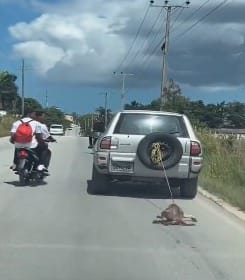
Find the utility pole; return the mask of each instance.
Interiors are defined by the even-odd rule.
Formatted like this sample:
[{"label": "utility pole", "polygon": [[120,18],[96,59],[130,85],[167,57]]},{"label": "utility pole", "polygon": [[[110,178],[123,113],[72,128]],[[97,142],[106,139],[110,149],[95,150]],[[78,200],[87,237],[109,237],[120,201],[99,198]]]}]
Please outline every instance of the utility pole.
[{"label": "utility pole", "polygon": [[24,103],[25,99],[25,71],[27,70],[31,70],[31,68],[25,66],[25,61],[26,60],[22,59],[21,72],[22,79],[21,80],[21,90],[22,88],[21,93],[21,114],[24,115],[25,105],[25,101]]},{"label": "utility pole", "polygon": [[93,132],[94,120],[94,113],[92,113],[91,122],[91,128]]},{"label": "utility pole", "polygon": [[45,97],[45,107],[48,108],[48,91],[46,88]]},{"label": "utility pole", "polygon": [[121,110],[123,110],[125,105],[125,80],[127,76],[134,76],[134,74],[130,73],[126,73],[122,72],[118,73],[117,72],[113,72],[114,75],[121,75],[122,77],[122,84],[121,99]]},{"label": "utility pole", "polygon": [[185,6],[179,5],[170,5],[168,0],[164,1],[164,5],[154,5],[155,1],[151,0],[150,2],[150,6],[153,7],[164,8],[167,12],[166,23],[164,41],[162,46],[163,56],[162,76],[161,85],[160,106],[160,110],[163,111],[164,107],[165,104],[167,100],[168,80],[168,59],[167,61],[168,56],[169,44],[170,30],[171,12],[176,9],[181,8],[188,8],[190,1],[186,1],[185,3],[186,5]]},{"label": "utility pole", "polygon": [[108,120],[107,111],[107,106],[108,98],[108,94],[106,91],[105,96],[105,107],[104,105],[105,112],[104,127],[105,130],[107,126],[107,118]]},{"label": "utility pole", "polygon": [[25,97],[24,91],[24,87],[25,75],[24,77],[25,73],[25,62],[23,58],[22,60],[22,65],[21,69],[22,75],[22,85],[21,83],[22,91],[22,96],[21,101],[22,99],[21,106],[21,112],[22,116],[24,115],[24,111],[25,107],[24,102],[24,95]]}]

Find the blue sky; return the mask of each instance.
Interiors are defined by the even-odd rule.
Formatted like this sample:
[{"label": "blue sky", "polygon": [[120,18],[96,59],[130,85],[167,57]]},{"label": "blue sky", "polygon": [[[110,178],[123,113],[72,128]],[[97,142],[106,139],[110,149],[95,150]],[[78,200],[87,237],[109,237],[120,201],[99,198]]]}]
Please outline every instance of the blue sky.
[{"label": "blue sky", "polygon": [[[83,114],[93,111],[98,107],[104,105],[104,91],[109,93],[109,106],[114,112],[120,108],[120,91],[122,80],[120,76],[113,76],[112,72],[116,70],[132,73],[135,75],[126,79],[126,102],[136,101],[143,103],[147,103],[160,96],[161,58],[160,50],[153,55],[149,47],[154,45],[154,38],[161,38],[164,13],[160,15],[159,20],[154,27],[153,24],[159,11],[151,9],[148,13],[139,35],[128,56],[119,69],[118,67],[128,50],[134,38],[139,25],[145,12],[148,1],[138,0],[127,1],[113,0],[73,0],[67,1],[49,0],[0,0],[0,35],[2,39],[0,47],[0,70],[7,70],[17,75],[19,88],[21,78],[20,73],[21,59],[24,58],[28,69],[25,73],[25,92],[27,97],[35,97],[40,103],[45,104],[45,92],[47,88],[49,105],[59,107],[68,112],[77,112]],[[245,64],[244,39],[245,34],[243,20],[238,11],[245,10],[245,3],[241,0],[228,1],[221,9],[198,25],[179,41],[177,36],[185,30],[222,1],[205,1],[198,0],[186,11],[173,15],[172,21],[176,28],[170,38],[169,69],[169,75],[181,86],[183,95],[195,100],[203,99],[205,103],[211,103],[235,101],[245,102],[244,69]],[[209,2],[192,17],[187,18],[204,2]],[[147,59],[147,64],[141,63]]]}]

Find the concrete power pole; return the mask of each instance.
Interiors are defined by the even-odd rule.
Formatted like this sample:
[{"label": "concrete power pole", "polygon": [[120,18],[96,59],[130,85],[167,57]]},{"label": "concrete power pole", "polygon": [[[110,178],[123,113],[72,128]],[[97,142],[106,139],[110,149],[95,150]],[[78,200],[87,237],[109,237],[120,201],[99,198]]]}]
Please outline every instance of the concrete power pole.
[{"label": "concrete power pole", "polygon": [[22,59],[21,72],[21,113],[23,116],[25,109],[25,101],[24,103],[25,99],[25,71],[27,70],[31,70],[31,68],[30,67],[26,67],[25,65],[25,61],[26,60]]},{"label": "concrete power pole", "polygon": [[168,80],[168,62],[167,57],[168,59],[169,42],[170,30],[171,12],[176,9],[179,8],[186,8],[190,5],[190,1],[186,1],[186,6],[176,5],[171,5],[170,6],[169,1],[164,1],[164,5],[154,5],[154,0],[150,1],[150,6],[153,7],[165,8],[167,12],[166,23],[164,41],[162,46],[163,56],[162,76],[161,85],[160,106],[160,110],[163,111],[164,107],[165,104],[167,100]]},{"label": "concrete power pole", "polygon": [[121,98],[121,110],[123,110],[125,105],[125,80],[127,76],[131,76],[135,75],[131,73],[126,73],[122,72],[118,73],[117,72],[113,72],[114,75],[121,75],[122,77],[122,83]]},{"label": "concrete power pole", "polygon": [[45,97],[45,107],[48,108],[48,91],[46,88]]},{"label": "concrete power pole", "polygon": [[23,117],[24,114],[25,107],[24,103],[24,100],[25,96],[24,89],[25,75],[24,77],[25,73],[25,62],[23,58],[22,63],[21,71],[22,73],[22,82],[21,86],[22,90],[21,103],[21,113]]},{"label": "concrete power pole", "polygon": [[106,91],[105,96],[105,107],[104,105],[105,112],[104,129],[106,129],[107,125],[108,116],[107,115],[107,108],[108,98],[108,94]]}]

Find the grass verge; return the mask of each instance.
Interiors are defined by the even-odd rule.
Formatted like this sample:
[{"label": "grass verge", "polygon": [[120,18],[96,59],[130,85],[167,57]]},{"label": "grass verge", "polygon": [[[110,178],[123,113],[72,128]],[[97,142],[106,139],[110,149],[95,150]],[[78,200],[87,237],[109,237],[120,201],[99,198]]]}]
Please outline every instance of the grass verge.
[{"label": "grass verge", "polygon": [[245,211],[245,140],[237,140],[231,137],[227,139],[223,138],[218,138],[204,130],[197,132],[202,143],[204,152],[204,166],[199,178],[200,185],[205,189],[244,211]]},{"label": "grass verge", "polygon": [[12,124],[14,121],[15,120],[13,116],[3,116],[5,117],[0,117],[0,137],[8,136],[10,133],[10,131]]}]

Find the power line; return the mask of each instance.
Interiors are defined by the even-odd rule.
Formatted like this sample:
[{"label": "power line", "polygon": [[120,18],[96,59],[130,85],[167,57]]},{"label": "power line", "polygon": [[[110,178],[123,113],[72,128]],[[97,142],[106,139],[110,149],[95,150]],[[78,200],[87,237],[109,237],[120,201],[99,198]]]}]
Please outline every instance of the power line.
[{"label": "power line", "polygon": [[[203,3],[188,16],[182,20],[184,21],[182,22],[186,22],[188,21],[197,13],[206,5],[209,4],[207,3],[211,1],[209,0],[208,0]],[[180,23],[176,26],[174,27],[176,28],[173,28],[172,32],[179,26],[182,24]]]},{"label": "power line", "polygon": [[130,60],[130,64],[134,64],[133,63],[136,59],[140,53],[140,52],[144,47],[150,36],[155,26],[160,18],[161,14],[162,13],[164,8],[162,8],[159,13],[150,29],[143,43],[143,44],[140,45],[136,53],[132,59]]},{"label": "power line", "polygon": [[[154,44],[154,43],[159,35],[160,31],[162,27],[160,26],[158,31],[156,32],[154,37],[151,43],[145,51],[145,54],[143,59],[142,60],[142,64],[141,62],[140,66],[144,65],[149,58],[150,58],[151,54],[150,50]],[[164,19],[165,22],[166,18],[166,16]],[[161,39],[161,43],[163,40],[164,39]],[[152,54],[154,52],[153,50]],[[155,51],[155,48],[154,49]]]},{"label": "power line", "polygon": [[[186,30],[181,33],[177,36],[172,39],[174,40],[179,39],[178,36],[181,37],[187,33],[192,29],[206,18],[211,14],[216,11],[224,5],[228,3],[229,0],[224,0],[224,1],[220,3],[211,10],[197,21],[193,24]],[[207,0],[202,4],[187,18],[184,20],[188,20],[190,19],[199,11],[206,5],[211,1],[209,0]],[[153,51],[150,56],[154,56],[157,51],[160,47],[162,42],[164,39],[164,37],[163,37],[160,42],[156,45]],[[148,65],[147,61],[148,63],[149,56],[148,59],[144,61],[144,65],[143,69],[147,67]],[[176,29],[177,25],[176,27],[173,29]]]},{"label": "power line", "polygon": [[[156,32],[154,37],[151,43],[148,47],[145,52],[146,53],[144,57],[140,66],[141,67],[145,68],[148,63],[149,62],[151,57],[155,54],[158,48],[160,49],[160,47],[162,44],[164,40],[164,36],[163,39],[162,37],[159,43],[152,49],[157,38],[158,37],[162,27],[160,26],[158,31]],[[177,10],[175,10],[171,13],[173,14],[177,12]],[[164,23],[166,20],[166,15],[163,21]],[[150,50],[151,48],[152,50],[152,52],[150,52]]]},{"label": "power line", "polygon": [[[147,59],[144,59],[143,63],[141,65],[142,67],[145,63],[145,66],[142,68],[144,68],[149,64],[145,62],[148,62],[150,57],[150,56],[154,56],[157,51],[160,47],[164,39],[165,38],[161,38],[161,39],[157,45],[156,44],[151,54],[148,53]],[[175,25],[175,24],[182,14],[185,9],[183,7],[179,12],[177,16],[176,16],[172,25],[170,29],[172,31],[177,28],[173,26]],[[154,43],[156,39],[158,34],[156,33],[151,45],[149,47],[146,52],[147,53],[150,49]],[[176,9],[174,12],[173,10],[173,14],[177,11]],[[165,22],[166,18],[166,16],[164,20]],[[207,0],[209,1],[211,0]]]},{"label": "power line", "polygon": [[185,9],[183,8],[181,9],[180,10],[178,14],[175,18],[170,28],[171,32],[172,30],[173,32],[174,26],[182,14]]},{"label": "power line", "polygon": [[130,46],[126,54],[122,60],[118,67],[118,71],[119,71],[121,67],[122,67],[129,55],[139,35],[145,21],[150,9],[150,5],[148,5],[148,6],[141,22],[134,38],[131,45]]},{"label": "power line", "polygon": [[152,52],[150,53],[152,54],[148,54],[148,58],[144,61],[143,60],[142,66],[141,64],[143,70],[147,67],[150,61],[150,58],[154,56],[156,54],[157,50],[160,50],[160,48],[163,42],[164,38],[161,38],[161,39],[154,48]]},{"label": "power line", "polygon": [[173,38],[176,40],[180,39],[182,37],[190,31],[197,25],[200,23],[213,13],[226,4],[229,0],[225,0],[223,1],[217,5],[211,10],[206,14],[203,16],[189,27],[186,30],[179,34],[175,37]]}]

